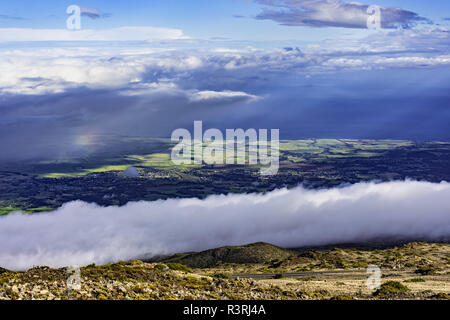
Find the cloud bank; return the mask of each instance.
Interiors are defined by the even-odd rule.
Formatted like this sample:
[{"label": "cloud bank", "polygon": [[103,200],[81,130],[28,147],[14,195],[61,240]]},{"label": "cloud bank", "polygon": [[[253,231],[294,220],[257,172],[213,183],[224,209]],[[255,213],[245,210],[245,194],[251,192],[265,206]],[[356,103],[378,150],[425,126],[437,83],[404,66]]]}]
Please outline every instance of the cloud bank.
[{"label": "cloud bank", "polygon": [[63,29],[43,29],[21,28],[0,28],[0,42],[25,42],[48,41],[151,41],[189,39],[183,34],[182,30],[176,29],[153,27],[124,26],[116,28],[101,30],[85,29],[74,31]]},{"label": "cloud bank", "polygon": [[[263,77],[271,79],[281,74],[318,74],[323,72],[381,70],[395,68],[412,68],[450,66],[449,46],[450,32],[443,27],[419,30],[402,30],[386,33],[378,33],[363,39],[353,40],[331,40],[308,45],[301,49],[292,47],[268,49],[259,49],[247,46],[234,49],[215,48],[202,50],[169,48],[118,48],[114,49],[104,46],[100,50],[94,47],[54,48],[41,48],[33,50],[15,49],[0,50],[0,67],[4,75],[0,79],[0,93],[35,95],[64,92],[73,88],[85,87],[93,89],[104,88],[124,89],[129,93],[134,90],[134,94],[147,93],[158,87],[167,88],[167,83],[178,87],[186,79],[194,83],[189,84],[199,91],[224,92],[221,97],[230,98],[226,91],[237,91],[239,95],[245,95],[249,98],[254,98],[247,92],[241,94],[239,90],[229,90],[232,84],[236,89],[242,86],[238,81],[245,76],[247,82],[254,82]],[[37,40],[43,37],[64,39],[67,33],[76,40],[88,39],[95,40],[114,39],[114,32],[101,36],[101,32],[91,36],[89,29],[75,32],[64,30],[54,30],[47,33],[41,30],[33,30],[28,36],[26,29],[0,29],[0,42],[3,35],[17,40],[30,37]],[[122,32],[134,34],[135,39],[149,39],[142,34],[155,32],[153,37],[183,37],[182,31],[164,29],[161,34],[149,27],[135,29],[124,27],[116,36]],[[201,94],[198,98],[203,99],[211,94]],[[214,98],[220,98],[216,93]]]},{"label": "cloud bank", "polygon": [[[255,18],[263,20],[272,20],[287,26],[333,27],[354,28],[367,28],[367,10],[370,6],[356,2],[346,2],[338,0],[255,0],[255,1],[268,7]],[[429,21],[413,12],[399,8],[381,7],[381,27],[388,29],[401,27],[402,28],[408,29],[420,22]]]},{"label": "cloud bank", "polygon": [[164,201],[130,203],[123,207],[103,207],[78,201],[67,204],[55,212],[30,216],[17,213],[0,219],[0,266],[20,270],[37,265],[48,265],[54,267],[95,263],[99,264],[144,256],[201,250],[226,245],[234,245],[263,241],[286,247],[293,247],[367,241],[379,237],[438,240],[450,238],[450,184],[445,182],[438,184],[423,182],[405,181],[384,183],[362,183],[345,187],[326,190],[307,190],[301,187],[290,190],[283,189],[264,194],[212,196],[204,200],[192,199],[172,199]]}]

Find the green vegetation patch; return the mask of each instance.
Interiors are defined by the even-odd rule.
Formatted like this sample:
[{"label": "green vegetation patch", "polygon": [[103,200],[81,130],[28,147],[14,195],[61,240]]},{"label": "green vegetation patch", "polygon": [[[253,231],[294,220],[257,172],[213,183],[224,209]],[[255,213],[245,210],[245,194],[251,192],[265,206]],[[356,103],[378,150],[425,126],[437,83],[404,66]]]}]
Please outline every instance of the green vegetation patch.
[{"label": "green vegetation patch", "polygon": [[12,206],[9,206],[5,207],[0,207],[0,216],[5,216],[11,213],[21,211],[21,209],[20,208],[10,207]]},{"label": "green vegetation patch", "polygon": [[185,265],[178,263],[166,263],[167,267],[171,270],[178,271],[180,271],[188,273],[192,273],[192,269],[191,269]]},{"label": "green vegetation patch", "polygon": [[436,269],[430,266],[425,266],[427,267],[422,267],[418,268],[415,272],[416,274],[427,275],[431,275],[436,274]]},{"label": "green vegetation patch", "polygon": [[155,269],[150,269],[145,266],[141,261],[131,261],[127,262],[123,262],[112,264],[100,266],[90,265],[81,269],[82,276],[86,276],[93,279],[102,279],[122,281],[150,281],[155,277],[154,273]]},{"label": "green vegetation patch", "polygon": [[347,295],[337,295],[333,296],[330,300],[353,300],[355,299],[351,296]]},{"label": "green vegetation patch", "polygon": [[390,281],[383,283],[379,289],[375,291],[374,296],[386,296],[399,294],[409,292],[410,290],[408,287],[399,282],[395,281]]},{"label": "green vegetation patch", "polygon": [[58,173],[51,173],[42,175],[43,178],[55,178],[53,179],[68,177],[79,177],[94,173],[101,173],[115,171],[123,171],[127,169],[130,165],[106,165],[101,167],[89,169],[82,169],[82,170],[78,172]]},{"label": "green vegetation patch", "polygon": [[233,275],[231,273],[225,272],[216,272],[218,273],[211,274],[211,277],[218,279],[222,279],[231,280],[233,279]]},{"label": "green vegetation patch", "polygon": [[420,283],[427,282],[424,279],[420,278],[414,278],[412,279],[404,280],[405,283]]},{"label": "green vegetation patch", "polygon": [[202,252],[196,253],[180,254],[170,258],[166,262],[170,262],[181,263],[193,268],[206,268],[215,266],[219,264],[226,263],[248,264],[269,263],[275,260],[282,261],[293,255],[294,253],[288,250],[272,245],[265,243],[257,243],[244,246],[230,246],[208,250]]},{"label": "green vegetation patch", "polygon": [[20,212],[24,214],[42,213],[54,211],[55,209],[56,208],[47,207],[29,208],[25,208],[27,209],[22,208],[7,206],[9,207],[0,207],[0,216],[5,216],[15,212]]},{"label": "green vegetation patch", "polygon": [[434,299],[447,300],[449,300],[450,298],[450,296],[448,294],[444,293],[438,293],[434,295],[430,298]]}]

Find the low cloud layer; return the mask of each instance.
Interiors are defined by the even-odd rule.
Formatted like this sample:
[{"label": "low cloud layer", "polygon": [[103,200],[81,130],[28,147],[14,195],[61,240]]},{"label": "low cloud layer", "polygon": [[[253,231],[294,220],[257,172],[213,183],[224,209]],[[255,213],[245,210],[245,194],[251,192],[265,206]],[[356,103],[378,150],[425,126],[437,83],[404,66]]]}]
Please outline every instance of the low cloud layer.
[{"label": "low cloud layer", "polygon": [[226,245],[233,245],[264,241],[286,247],[293,247],[363,241],[379,238],[398,238],[440,240],[450,238],[449,210],[450,206],[450,184],[445,182],[438,184],[422,182],[405,181],[384,183],[362,183],[346,187],[327,190],[307,190],[301,187],[291,190],[282,189],[266,194],[211,196],[205,200],[191,199],[174,199],[163,201],[130,203],[123,207],[101,207],[79,201],[67,204],[53,213],[28,216],[17,213],[0,219],[0,266],[18,270],[29,268],[35,265],[46,265],[57,267],[95,263],[99,264],[143,256],[200,250]]},{"label": "low cloud layer", "polygon": [[126,26],[102,30],[86,29],[75,31],[64,29],[44,29],[22,28],[0,28],[0,42],[25,42],[48,41],[150,41],[148,42],[167,40],[188,39],[181,30],[176,29],[153,27]]},{"label": "low cloud layer", "polygon": [[[267,6],[262,13],[257,16],[257,19],[266,20],[274,20],[282,25],[293,26],[328,27],[359,28],[367,28],[368,9],[369,5],[364,4],[357,2],[346,2],[338,0],[254,0],[257,2]],[[381,27],[389,29],[401,27],[408,29],[420,22],[429,21],[413,12],[399,8],[381,7]]]}]

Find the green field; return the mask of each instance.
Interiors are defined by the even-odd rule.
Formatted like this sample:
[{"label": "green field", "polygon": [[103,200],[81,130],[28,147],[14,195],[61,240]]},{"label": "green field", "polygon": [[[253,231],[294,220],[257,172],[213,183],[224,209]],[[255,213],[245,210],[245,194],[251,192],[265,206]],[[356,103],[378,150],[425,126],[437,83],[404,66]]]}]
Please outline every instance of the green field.
[{"label": "green field", "polygon": [[[285,140],[280,142],[280,151],[281,155],[286,155],[288,162],[295,163],[301,163],[306,161],[305,157],[310,160],[331,159],[357,157],[375,157],[386,152],[397,148],[413,146],[414,142],[404,141],[383,140],[377,141],[368,141],[364,142],[356,140],[321,139],[315,140],[310,139],[308,140]],[[80,177],[95,173],[114,172],[118,172],[123,171],[130,166],[141,168],[153,168],[165,170],[186,171],[185,168],[197,168],[202,166],[195,164],[179,166],[175,166],[170,158],[170,148],[172,145],[166,141],[167,145],[167,153],[158,152],[146,154],[124,155],[114,158],[73,159],[73,160],[68,159],[53,161],[44,161],[39,164],[55,169],[60,168],[63,170],[52,172],[42,172],[39,177],[48,178]],[[234,157],[236,163],[243,158],[236,154]],[[249,154],[246,149],[245,159],[248,164]],[[203,144],[203,150],[207,148],[209,144]],[[124,141],[130,141],[130,139]]]},{"label": "green field", "polygon": [[[435,182],[450,181],[450,142],[421,142],[385,140],[319,139],[291,140],[280,140],[280,167],[277,175],[264,177],[260,175],[260,165],[222,165],[190,164],[178,166],[173,163],[170,158],[173,143],[166,139],[100,136],[90,138],[89,151],[85,156],[59,159],[47,159],[33,162],[11,163],[0,164],[0,215],[4,215],[20,210],[26,213],[49,211],[73,200],[80,200],[97,203],[101,205],[123,205],[130,201],[193,197],[202,198],[214,194],[265,192],[282,187],[294,187],[300,184],[310,188],[331,188],[346,183],[354,183],[373,180],[386,181],[410,178]],[[134,178],[127,177],[121,173],[131,166],[136,167],[141,176]],[[247,161],[249,155],[247,150],[245,157]],[[209,145],[203,144],[204,150]]]}]

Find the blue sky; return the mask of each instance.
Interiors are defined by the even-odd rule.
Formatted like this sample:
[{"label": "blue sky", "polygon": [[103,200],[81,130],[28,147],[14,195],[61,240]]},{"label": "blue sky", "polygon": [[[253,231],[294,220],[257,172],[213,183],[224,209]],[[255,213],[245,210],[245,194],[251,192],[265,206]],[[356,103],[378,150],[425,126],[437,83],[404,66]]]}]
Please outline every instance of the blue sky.
[{"label": "blue sky", "polygon": [[[217,37],[223,37],[238,40],[304,40],[308,41],[334,37],[355,35],[359,36],[371,32],[367,30],[354,30],[346,28],[320,28],[281,26],[276,21],[255,19],[264,6],[251,1],[241,0],[129,0],[108,1],[104,0],[78,1],[52,1],[48,0],[34,1],[24,0],[6,1],[2,0],[0,7],[0,28],[37,28],[41,29],[50,28],[55,29],[64,28],[67,17],[65,10],[69,5],[76,4],[83,7],[99,9],[103,13],[111,14],[109,18],[95,20],[83,17],[83,28],[94,29],[105,29],[123,26],[155,26],[181,29],[187,35],[193,38],[207,39]],[[448,11],[450,17],[450,2],[445,0],[434,0],[431,5],[430,2],[418,0],[381,0],[366,4],[375,4],[388,7],[399,7],[416,13],[437,23],[449,23],[442,20]]]}]

